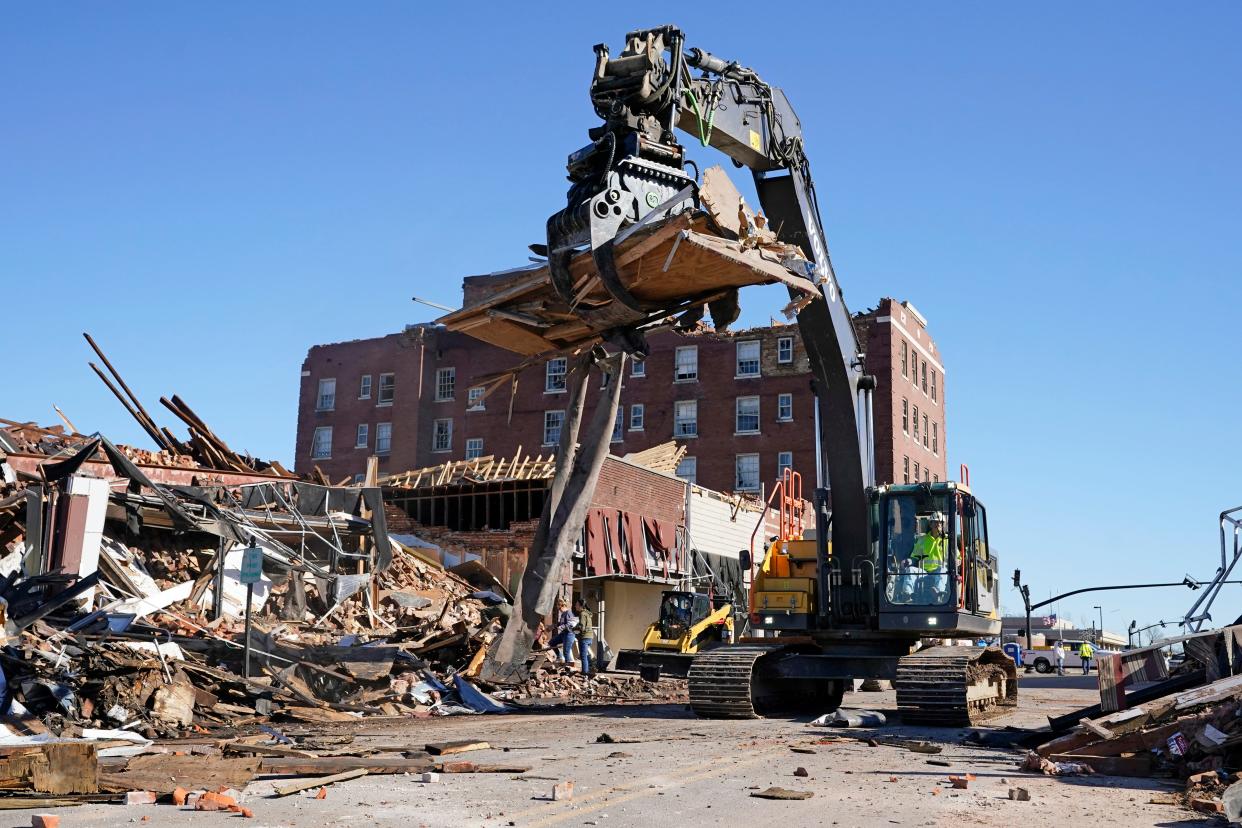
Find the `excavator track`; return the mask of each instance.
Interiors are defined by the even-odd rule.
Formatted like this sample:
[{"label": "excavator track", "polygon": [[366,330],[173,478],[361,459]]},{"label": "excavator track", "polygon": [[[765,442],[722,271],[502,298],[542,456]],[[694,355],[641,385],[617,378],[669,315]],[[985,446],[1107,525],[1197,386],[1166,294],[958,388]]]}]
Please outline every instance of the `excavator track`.
[{"label": "excavator track", "polygon": [[997,648],[942,646],[927,648],[901,658],[898,662],[895,685],[898,708],[904,723],[940,726],[970,726],[1017,704],[1017,673],[1014,661]]},{"label": "excavator track", "polygon": [[687,678],[691,707],[698,716],[704,718],[755,718],[760,715],[756,710],[756,663],[761,658],[785,648],[780,644],[740,644],[720,647],[698,654],[692,664]]}]

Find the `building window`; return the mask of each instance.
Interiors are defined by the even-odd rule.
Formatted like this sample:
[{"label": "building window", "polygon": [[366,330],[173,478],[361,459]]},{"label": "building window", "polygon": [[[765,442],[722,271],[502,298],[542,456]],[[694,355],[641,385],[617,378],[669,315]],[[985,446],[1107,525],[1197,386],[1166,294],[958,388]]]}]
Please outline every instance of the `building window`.
[{"label": "building window", "polygon": [[737,397],[735,406],[736,416],[736,425],[735,429],[738,434],[745,434],[758,433],[760,428],[760,398],[757,396]]},{"label": "building window", "polygon": [[630,406],[630,416],[629,429],[633,431],[640,431],[644,430],[645,422],[645,404],[634,404]]},{"label": "building window", "polygon": [[918,461],[914,461],[913,466],[913,472],[914,482],[918,483],[920,471],[920,465]]},{"label": "building window", "polygon": [[928,415],[924,414],[923,417],[923,445],[926,449],[929,444],[929,440]]},{"label": "building window", "polygon": [[625,413],[623,406],[618,406],[614,422],[614,428],[612,433],[611,442],[620,442],[623,440],[624,420]]},{"label": "building window", "polygon": [[636,358],[631,360],[631,377],[646,377],[646,369],[645,360]]},{"label": "building window", "polygon": [[908,423],[909,405],[907,398],[902,398],[902,409],[901,420],[903,433],[909,433]]},{"label": "building window", "polygon": [[685,346],[676,348],[675,355],[675,381],[690,381],[697,380],[698,374],[698,355],[697,346]]},{"label": "building window", "polygon": [[783,422],[792,421],[793,417],[793,395],[790,393],[783,393],[778,395],[778,413],[777,420]]},{"label": "building window", "polygon": [[759,454],[740,454],[735,456],[735,491],[759,491]]},{"label": "building window", "polygon": [[913,408],[913,435],[916,442],[919,440],[919,410],[916,404]]},{"label": "building window", "polygon": [[938,432],[938,422],[932,422],[932,452],[938,456],[939,451]]},{"label": "building window", "polygon": [[931,370],[930,385],[930,395],[933,402],[936,402],[938,398],[937,383],[937,374],[934,368]]},{"label": "building window", "polygon": [[548,361],[545,368],[545,393],[557,393],[566,391],[567,358],[555,358]]},{"label": "building window", "polygon": [[694,484],[697,482],[697,458],[688,456],[682,458],[677,467],[675,472],[676,476],[689,483]]},{"label": "building window", "polygon": [[395,390],[395,374],[391,373],[379,374],[378,405],[390,405],[393,403]]},{"label": "building window", "polygon": [[926,467],[924,470],[924,482],[930,482],[930,473],[929,471]]},{"label": "building window", "polygon": [[447,418],[445,419],[435,419],[433,426],[433,439],[432,452],[447,452],[451,450],[452,438],[452,427],[453,423],[452,419]]},{"label": "building window", "polygon": [[483,446],[484,442],[482,438],[471,438],[466,440],[465,449],[465,459],[469,460],[481,457],[483,453]]},{"label": "building window", "polygon": [[793,363],[793,337],[786,336],[784,337],[779,337],[777,341],[777,359],[778,363],[783,364]]},{"label": "building window", "polygon": [[692,400],[675,402],[674,437],[697,437],[697,400]]},{"label": "building window", "polygon": [[908,356],[908,344],[902,339],[900,353],[901,371],[902,377],[908,377],[908,368],[907,364]]},{"label": "building window", "polygon": [[736,378],[743,378],[756,377],[760,376],[760,342],[756,340],[740,341],[736,343]]},{"label": "building window", "polygon": [[369,374],[360,376],[359,399],[370,399],[372,391],[372,376]]},{"label": "building window", "polygon": [[934,483],[938,483],[939,479],[938,474],[933,474],[932,477],[932,482]]},{"label": "building window", "polygon": [[312,459],[326,459],[331,457],[332,429],[331,425],[324,427],[318,427],[314,430],[311,452]]},{"label": "building window", "polygon": [[478,411],[485,410],[484,396],[485,388],[480,386],[468,388],[468,411]]},{"label": "building window", "polygon": [[918,371],[919,359],[917,354],[912,353],[911,356],[912,361],[911,366],[911,377],[912,383],[917,389],[918,385]]},{"label": "building window", "polygon": [[316,411],[330,411],[334,410],[335,404],[335,379],[330,378],[328,379],[320,379],[318,383],[318,393],[316,405]]},{"label": "building window", "polygon": [[924,394],[928,394],[928,375],[927,377],[928,364],[924,360],[921,364],[921,387]]},{"label": "building window", "polygon": [[392,442],[392,423],[378,423],[376,432],[375,451],[376,455],[383,455],[391,452]]},{"label": "building window", "polygon": [[552,445],[557,445],[560,440],[561,432],[564,421],[565,412],[562,410],[558,411],[544,411],[543,445],[547,446]]},{"label": "building window", "polygon": [[909,484],[910,480],[910,460],[908,456],[903,456],[903,483]]},{"label": "building window", "polygon": [[356,430],[356,435],[355,448],[367,448],[369,444],[369,424],[358,424]]},{"label": "building window", "polygon": [[793,461],[792,460],[792,452],[788,451],[778,452],[777,479],[783,479],[787,470],[792,470]]},{"label": "building window", "polygon": [[452,401],[455,397],[455,368],[451,367],[438,369],[436,374],[435,401]]}]

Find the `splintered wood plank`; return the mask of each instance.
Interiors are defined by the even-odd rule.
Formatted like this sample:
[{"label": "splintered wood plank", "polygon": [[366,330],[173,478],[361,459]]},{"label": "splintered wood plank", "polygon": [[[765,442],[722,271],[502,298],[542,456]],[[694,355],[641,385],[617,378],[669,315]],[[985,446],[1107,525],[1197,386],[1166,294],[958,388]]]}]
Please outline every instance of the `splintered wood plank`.
[{"label": "splintered wood plank", "polygon": [[361,757],[341,756],[337,757],[303,758],[291,757],[265,757],[262,761],[261,772],[266,775],[288,775],[333,774],[359,769],[366,769],[369,773],[387,775],[433,771],[433,764],[427,757],[403,757],[381,756]]},{"label": "splintered wood plank", "polygon": [[324,786],[361,777],[370,774],[369,770],[365,768],[358,768],[324,777],[310,779],[288,785],[275,788],[274,792],[277,797],[287,796],[301,791]]},{"label": "splintered wood plank", "polygon": [[431,755],[446,755],[478,750],[490,749],[490,745],[487,741],[467,740],[459,740],[439,743],[430,743],[425,746],[425,750]]}]

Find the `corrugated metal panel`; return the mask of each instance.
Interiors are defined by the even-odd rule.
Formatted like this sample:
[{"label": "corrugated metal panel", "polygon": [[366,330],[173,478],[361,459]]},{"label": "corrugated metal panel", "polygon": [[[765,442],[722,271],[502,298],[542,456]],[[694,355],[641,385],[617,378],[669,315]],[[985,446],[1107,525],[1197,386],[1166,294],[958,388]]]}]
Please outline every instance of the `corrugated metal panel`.
[{"label": "corrugated metal panel", "polygon": [[[737,558],[739,550],[749,549],[751,536],[759,519],[761,509],[751,506],[745,506],[735,511],[735,505],[713,492],[696,487],[691,487],[689,498],[689,530],[691,546],[705,552]],[[757,545],[762,549],[761,534],[755,537]]]}]

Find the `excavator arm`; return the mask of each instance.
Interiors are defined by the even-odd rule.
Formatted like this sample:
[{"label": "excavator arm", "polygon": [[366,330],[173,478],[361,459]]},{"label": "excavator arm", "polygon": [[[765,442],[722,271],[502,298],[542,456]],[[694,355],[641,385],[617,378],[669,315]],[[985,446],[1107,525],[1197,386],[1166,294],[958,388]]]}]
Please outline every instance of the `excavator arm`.
[{"label": "excavator arm", "polygon": [[[603,124],[589,131],[592,141],[569,158],[569,205],[548,221],[548,249],[552,281],[568,297],[572,288],[567,267],[572,252],[589,244],[602,281],[613,296],[614,328],[606,338],[642,355],[646,350],[641,335],[626,326],[627,313],[637,320],[645,310],[621,285],[612,262],[611,241],[623,228],[653,216],[678,213],[697,204],[697,188],[674,130],[679,129],[751,170],[761,207],[780,241],[797,245],[810,260],[820,297],[802,306],[796,316],[808,356],[817,402],[817,513],[823,522],[825,493],[830,487],[833,546],[848,571],[869,551],[867,488],[875,483],[870,395],[875,379],[864,374],[860,347],[830,259],[798,117],[781,89],[768,85],[753,70],[685,44],[684,34],[674,26],[628,32],[624,50],[614,58],[605,44],[596,45],[596,69],[589,94]],[[717,325],[737,317],[736,302],[710,306]]]}]

